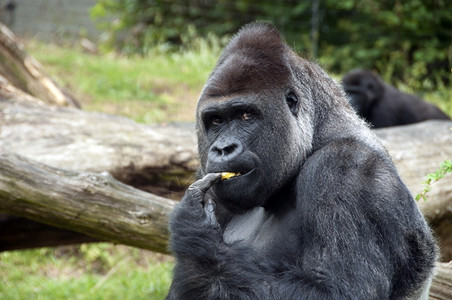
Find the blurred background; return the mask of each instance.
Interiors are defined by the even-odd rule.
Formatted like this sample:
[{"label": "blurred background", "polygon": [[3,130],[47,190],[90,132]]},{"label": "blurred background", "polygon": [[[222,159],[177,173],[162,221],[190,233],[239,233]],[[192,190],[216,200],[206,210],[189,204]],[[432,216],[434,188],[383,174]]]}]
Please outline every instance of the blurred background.
[{"label": "blurred background", "polygon": [[[395,1],[383,0],[348,0],[266,1],[194,0],[190,1],[114,0],[0,0],[0,20],[19,36],[29,54],[35,57],[54,80],[75,95],[84,110],[96,111],[125,116],[142,123],[193,122],[197,98],[208,75],[227,41],[241,26],[256,20],[272,22],[285,36],[287,42],[301,55],[317,62],[330,74],[339,81],[346,72],[356,68],[373,70],[386,82],[405,92],[417,95],[440,108],[452,117],[452,1],[430,0]],[[128,247],[103,243],[6,252],[0,253],[0,299],[164,299],[170,283],[172,257]]]}]

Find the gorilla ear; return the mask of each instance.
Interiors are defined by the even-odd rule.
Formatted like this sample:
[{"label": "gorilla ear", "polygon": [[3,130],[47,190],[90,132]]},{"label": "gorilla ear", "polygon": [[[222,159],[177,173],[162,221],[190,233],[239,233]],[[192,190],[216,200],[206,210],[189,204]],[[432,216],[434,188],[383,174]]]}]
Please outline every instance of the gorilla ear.
[{"label": "gorilla ear", "polygon": [[290,110],[294,116],[296,116],[298,111],[299,104],[299,100],[298,97],[293,90],[289,89],[286,92],[285,96],[286,102]]}]

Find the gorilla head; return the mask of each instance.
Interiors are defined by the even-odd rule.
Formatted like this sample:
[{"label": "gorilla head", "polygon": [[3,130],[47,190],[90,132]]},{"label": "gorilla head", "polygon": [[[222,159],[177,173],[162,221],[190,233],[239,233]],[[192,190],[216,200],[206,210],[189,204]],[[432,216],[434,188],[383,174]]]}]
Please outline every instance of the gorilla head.
[{"label": "gorilla head", "polygon": [[353,73],[349,73],[344,77],[343,82],[345,91],[349,94],[349,101],[352,107],[357,111],[359,115],[364,116],[370,115],[370,110],[378,100],[382,98],[384,88],[384,84],[382,80],[373,73],[372,71],[360,70],[359,75],[355,72]]},{"label": "gorilla head", "polygon": [[243,29],[231,42],[222,54],[216,67],[211,74],[200,98],[197,109],[197,131],[202,174],[226,171],[240,173],[241,176],[217,184],[211,189],[223,204],[233,211],[268,205],[272,194],[279,190],[297,174],[303,161],[312,149],[314,118],[313,103],[308,103],[312,97],[312,91],[308,88],[311,84],[303,84],[297,80],[297,76],[309,70],[309,66],[299,66],[305,64],[282,40],[276,29],[266,24]]},{"label": "gorilla head", "polygon": [[404,93],[387,84],[377,75],[373,71],[357,69],[349,72],[343,78],[342,82],[345,90],[349,96],[349,102],[359,115],[369,122],[375,128],[409,124],[419,122],[430,119],[449,119],[449,117],[438,108],[431,104],[424,101],[416,96]]}]

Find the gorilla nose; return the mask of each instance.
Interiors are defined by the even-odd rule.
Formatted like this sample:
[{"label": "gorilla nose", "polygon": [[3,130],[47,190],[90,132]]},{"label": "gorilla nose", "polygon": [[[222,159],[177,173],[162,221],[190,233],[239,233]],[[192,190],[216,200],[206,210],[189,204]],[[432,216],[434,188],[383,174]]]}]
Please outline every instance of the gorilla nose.
[{"label": "gorilla nose", "polygon": [[242,143],[238,140],[234,138],[229,138],[222,140],[218,141],[213,144],[210,150],[211,154],[212,155],[218,159],[231,159],[235,157],[240,154],[243,150],[243,148]]}]

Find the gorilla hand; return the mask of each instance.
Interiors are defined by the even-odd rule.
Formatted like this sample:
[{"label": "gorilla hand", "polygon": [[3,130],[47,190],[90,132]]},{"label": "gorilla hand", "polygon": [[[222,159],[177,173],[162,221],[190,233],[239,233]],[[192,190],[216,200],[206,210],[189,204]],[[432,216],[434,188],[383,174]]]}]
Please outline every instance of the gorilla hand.
[{"label": "gorilla hand", "polygon": [[209,173],[189,186],[186,193],[179,204],[176,207],[172,215],[172,222],[170,222],[170,227],[172,231],[176,231],[181,235],[186,235],[190,231],[200,231],[205,230],[206,227],[210,229],[219,229],[220,225],[219,225],[215,216],[216,205],[214,201],[211,199],[204,200],[206,193],[212,185],[219,181],[221,177],[221,173]]},{"label": "gorilla hand", "polygon": [[[170,227],[171,233],[170,248],[179,263],[175,268],[173,280],[167,300],[184,299],[236,299],[239,294],[241,299],[260,299],[270,295],[271,284],[271,276],[266,268],[265,261],[251,249],[237,245],[230,245],[224,242],[221,227],[216,218],[217,204],[206,193],[217,181],[229,179],[220,173],[209,173],[201,179],[190,185],[182,200],[175,208],[170,218]],[[218,296],[218,291],[224,291],[222,296]],[[243,265],[244,261],[252,263]],[[211,265],[218,266],[212,269]]]},{"label": "gorilla hand", "polygon": [[[187,202],[189,207],[196,210],[200,207],[197,203],[202,203],[206,193],[210,187],[221,179],[221,173],[210,173],[205,176],[201,179],[195,182],[191,185],[189,187],[186,194],[182,200],[183,201]],[[211,199],[207,199],[204,204],[205,222],[210,225],[218,225],[215,215],[216,203]]]}]

